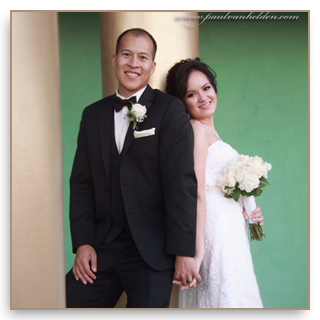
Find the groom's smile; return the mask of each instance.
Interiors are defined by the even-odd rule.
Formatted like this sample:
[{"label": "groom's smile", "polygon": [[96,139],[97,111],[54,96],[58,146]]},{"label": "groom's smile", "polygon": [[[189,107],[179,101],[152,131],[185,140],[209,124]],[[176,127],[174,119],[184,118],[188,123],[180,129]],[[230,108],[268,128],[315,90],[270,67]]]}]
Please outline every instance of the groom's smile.
[{"label": "groom's smile", "polygon": [[118,90],[121,95],[125,97],[129,97],[146,86],[148,84],[150,76],[154,73],[156,64],[153,60],[153,44],[150,38],[144,35],[138,37],[129,32],[122,37],[119,50],[112,58],[112,63],[115,69],[116,76],[118,81]]},{"label": "groom's smile", "polygon": [[130,72],[125,72],[127,76],[131,79],[135,79],[140,75],[138,73]]}]

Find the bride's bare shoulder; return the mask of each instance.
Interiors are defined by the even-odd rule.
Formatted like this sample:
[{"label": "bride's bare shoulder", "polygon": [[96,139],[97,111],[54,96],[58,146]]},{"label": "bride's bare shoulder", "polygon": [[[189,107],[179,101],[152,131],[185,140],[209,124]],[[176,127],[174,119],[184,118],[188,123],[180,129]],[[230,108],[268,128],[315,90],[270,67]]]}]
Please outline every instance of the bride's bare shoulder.
[{"label": "bride's bare shoulder", "polygon": [[203,144],[207,144],[208,142],[208,137],[206,129],[199,121],[192,119],[190,119],[190,120],[194,133],[195,140],[201,141]]},{"label": "bride's bare shoulder", "polygon": [[190,122],[193,128],[193,130],[201,133],[202,131],[203,135],[206,131],[205,128],[199,121],[194,119],[190,119]]}]

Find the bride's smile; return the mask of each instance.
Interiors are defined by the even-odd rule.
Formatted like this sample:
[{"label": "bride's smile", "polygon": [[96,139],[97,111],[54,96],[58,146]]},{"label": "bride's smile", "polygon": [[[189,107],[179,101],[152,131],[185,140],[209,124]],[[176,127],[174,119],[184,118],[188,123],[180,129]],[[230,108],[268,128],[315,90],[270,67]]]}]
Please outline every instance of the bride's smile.
[{"label": "bride's smile", "polygon": [[209,102],[208,102],[205,104],[200,106],[199,108],[202,109],[206,109],[210,108],[211,102],[210,100]]}]

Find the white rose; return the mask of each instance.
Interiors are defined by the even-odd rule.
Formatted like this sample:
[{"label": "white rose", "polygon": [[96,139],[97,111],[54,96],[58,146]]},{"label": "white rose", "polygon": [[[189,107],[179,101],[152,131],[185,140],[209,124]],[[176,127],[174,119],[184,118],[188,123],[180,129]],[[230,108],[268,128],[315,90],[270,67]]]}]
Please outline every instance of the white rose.
[{"label": "white rose", "polygon": [[249,160],[249,156],[247,155],[243,155],[241,154],[238,158],[238,162],[245,162]]},{"label": "white rose", "polygon": [[235,170],[235,179],[238,181],[240,181],[244,179],[248,174],[248,167],[244,166],[245,165],[242,165],[238,166]]},{"label": "white rose", "polygon": [[262,164],[263,168],[264,166],[266,170],[269,171],[273,168],[272,167],[270,163],[265,162]]},{"label": "white rose", "polygon": [[228,166],[226,170],[225,170],[227,174],[233,174],[234,176],[234,173],[237,167],[237,164],[235,162],[231,162]]},{"label": "white rose", "polygon": [[263,159],[261,157],[255,156],[252,158],[251,159],[250,164],[252,165],[250,166],[256,167],[260,167],[262,165],[263,161]]},{"label": "white rose", "polygon": [[253,167],[252,169],[252,173],[260,177],[264,174],[265,174],[265,168],[261,166],[256,166],[258,167]]},{"label": "white rose", "polygon": [[268,178],[268,171],[270,171],[272,167],[271,164],[270,164],[266,162],[265,161],[262,165],[262,166],[264,169],[263,177],[266,179]]},{"label": "white rose", "polygon": [[131,111],[135,114],[136,118],[141,118],[145,116],[147,110],[146,107],[140,104],[136,103],[137,104],[133,104]]},{"label": "white rose", "polygon": [[244,190],[249,193],[258,187],[259,184],[257,184],[253,181],[244,181],[246,182],[238,186],[242,190]]},{"label": "white rose", "polygon": [[250,192],[258,187],[260,183],[260,179],[259,178],[256,174],[252,173],[251,173],[247,175],[246,175],[242,182],[240,183],[239,187],[241,190],[245,190],[246,192]]},{"label": "white rose", "polygon": [[229,187],[230,187],[234,188],[236,183],[236,179],[235,181],[234,177],[230,176],[227,176],[225,180],[226,185]]},{"label": "white rose", "polygon": [[255,187],[250,185],[248,185],[244,190],[249,193],[255,189]]},{"label": "white rose", "polygon": [[225,184],[225,180],[223,176],[218,176],[216,181],[216,185],[219,187],[223,190],[224,190]]}]

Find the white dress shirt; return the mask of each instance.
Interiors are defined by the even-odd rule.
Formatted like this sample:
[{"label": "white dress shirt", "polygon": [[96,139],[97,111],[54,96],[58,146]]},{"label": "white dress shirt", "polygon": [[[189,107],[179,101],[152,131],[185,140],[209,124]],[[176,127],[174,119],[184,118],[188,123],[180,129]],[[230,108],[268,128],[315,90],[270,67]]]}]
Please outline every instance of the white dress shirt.
[{"label": "white dress shirt", "polygon": [[[115,136],[115,140],[119,154],[121,153],[124,143],[127,132],[130,122],[129,118],[127,117],[126,116],[128,111],[128,107],[124,106],[119,112],[114,111],[114,122]],[[116,91],[116,96],[122,99],[122,100],[131,98],[131,97],[135,96],[137,104],[146,87],[144,87],[144,88],[140,90],[133,95],[127,98],[126,98],[122,96],[118,93],[118,88]]]}]

